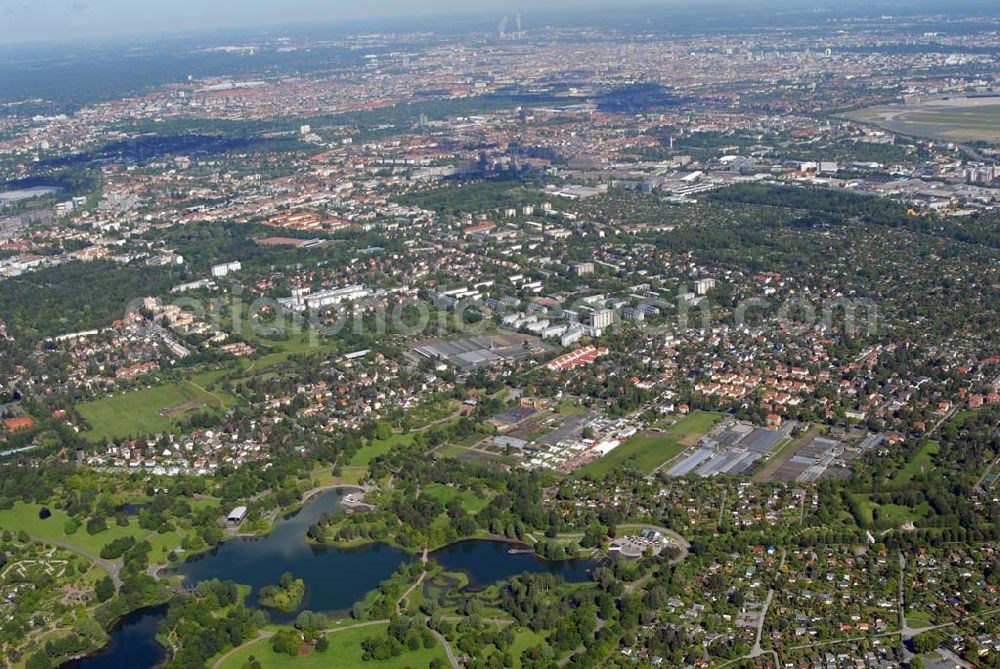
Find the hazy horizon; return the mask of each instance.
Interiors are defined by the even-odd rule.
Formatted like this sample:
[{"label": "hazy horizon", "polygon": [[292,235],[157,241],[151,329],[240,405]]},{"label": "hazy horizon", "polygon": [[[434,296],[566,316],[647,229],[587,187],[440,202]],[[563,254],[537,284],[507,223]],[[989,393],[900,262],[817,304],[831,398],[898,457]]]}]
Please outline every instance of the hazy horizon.
[{"label": "hazy horizon", "polygon": [[897,0],[832,2],[828,1],[804,4],[787,0],[768,0],[748,3],[731,0],[637,0],[619,4],[604,0],[538,0],[530,4],[519,0],[481,0],[473,6],[453,0],[426,0],[418,6],[403,0],[371,0],[365,3],[316,0],[286,0],[280,4],[274,0],[175,0],[167,4],[150,5],[132,0],[0,0],[0,45],[8,45],[135,37],[164,33],[241,30],[302,25],[325,25],[385,19],[428,18],[439,16],[507,15],[512,18],[518,10],[524,14],[526,28],[537,27],[531,20],[533,15],[562,10],[601,10],[626,13],[644,10],[699,9],[707,15],[722,7],[750,12],[777,7],[804,15],[837,9],[841,11],[856,9],[908,12],[917,8],[940,7],[952,12],[967,8],[991,9],[992,3],[985,0],[965,0],[944,5],[938,0],[907,2]]},{"label": "hazy horizon", "polygon": [[[364,3],[316,0],[286,0],[280,3],[273,0],[175,0],[157,6],[129,0],[0,0],[0,44],[66,41],[137,36],[167,32],[255,29],[270,25],[291,26],[309,23],[321,24],[442,15],[466,15],[496,12],[498,16],[527,10],[556,10],[585,6],[589,8],[609,6],[608,0],[540,0],[529,5],[511,0],[481,0],[474,6],[454,0],[426,0],[418,5],[402,0],[374,0]],[[663,5],[683,5],[691,0],[667,0]]]}]

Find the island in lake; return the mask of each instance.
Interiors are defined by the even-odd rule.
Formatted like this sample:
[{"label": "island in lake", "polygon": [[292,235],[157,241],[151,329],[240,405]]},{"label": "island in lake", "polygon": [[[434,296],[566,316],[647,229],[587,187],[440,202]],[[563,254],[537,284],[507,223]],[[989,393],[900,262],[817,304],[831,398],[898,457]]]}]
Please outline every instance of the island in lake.
[{"label": "island in lake", "polygon": [[265,607],[279,610],[288,613],[295,611],[300,607],[305,593],[305,583],[303,579],[295,579],[290,572],[284,572],[281,577],[278,585],[269,585],[261,588],[258,600],[261,605]]}]

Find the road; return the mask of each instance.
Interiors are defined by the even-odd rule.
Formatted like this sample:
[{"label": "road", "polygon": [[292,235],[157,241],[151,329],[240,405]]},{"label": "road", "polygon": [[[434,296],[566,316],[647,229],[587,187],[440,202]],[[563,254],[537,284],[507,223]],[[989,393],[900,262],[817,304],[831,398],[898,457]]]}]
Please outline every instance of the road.
[{"label": "road", "polygon": [[58,541],[54,541],[31,537],[36,541],[50,545],[54,545],[82,556],[88,559],[106,571],[111,577],[115,585],[116,590],[120,588],[122,584],[120,576],[120,566],[113,562],[104,559],[97,555],[78,547],[68,544],[64,538]]},{"label": "road", "polygon": [[906,564],[906,560],[902,552],[903,551],[899,551],[898,556],[899,567],[898,602],[900,623],[900,627],[903,632],[904,638],[906,638],[906,631],[909,629],[907,625],[905,613],[904,582]]},{"label": "road", "polygon": [[950,409],[924,436],[925,438],[930,436],[938,430],[943,424],[945,422],[952,418],[956,414],[958,410],[957,406]]},{"label": "road", "polygon": [[[507,625],[515,624],[515,621],[511,619],[487,618],[480,619],[483,624],[490,625],[504,626]],[[461,622],[466,620],[467,616],[442,616],[441,620],[449,622]]]},{"label": "road", "polygon": [[[685,560],[689,553],[690,549],[690,543],[683,537],[676,532],[667,528],[663,527],[644,525],[626,525],[619,528],[630,527],[641,527],[655,530],[666,536],[670,537],[679,549],[678,555],[671,559],[668,564],[675,565]],[[642,587],[654,576],[651,570],[641,578],[625,586],[624,595],[629,596]]]},{"label": "road", "polygon": [[404,606],[404,602],[408,602],[408,599],[414,590],[423,584],[427,573],[426,571],[421,573],[416,582],[411,585],[401,596],[397,601],[395,605],[395,609],[396,615],[400,615]]},{"label": "road", "polygon": [[761,645],[762,634],[763,628],[767,614],[772,602],[774,593],[774,589],[769,589],[762,609],[757,622],[755,643],[748,657],[753,658],[759,657],[765,653]]},{"label": "road", "polygon": [[456,656],[448,640],[441,634],[432,628],[431,632],[437,640],[441,643],[445,650],[452,669],[461,669],[462,666],[459,660]]},{"label": "road", "polygon": [[772,654],[776,668],[781,666],[777,652],[773,649],[769,650],[764,650],[761,645],[763,627],[767,613],[771,605],[774,593],[773,589],[769,589],[760,615],[757,623],[756,636],[754,645],[750,652],[744,656],[730,660],[719,665],[719,669],[743,660],[756,658],[766,654]]},{"label": "road", "polygon": [[[897,636],[901,635],[901,631],[891,631],[876,634],[869,636],[858,636],[819,642],[789,647],[788,650],[802,650],[845,643],[855,643],[873,639]],[[972,615],[967,615],[956,621],[929,626],[917,629],[913,628],[909,628],[914,635],[920,633],[956,626],[968,620],[973,620],[986,618],[1000,613],[1000,609],[995,609]]]},{"label": "road", "polygon": [[212,669],[217,669],[223,665],[227,659],[249,646],[255,644],[263,639],[271,637],[275,633],[268,631],[260,630],[257,637],[242,644],[226,652],[217,660],[212,664]]},{"label": "road", "polygon": [[[577,647],[568,655],[557,662],[557,667],[561,668],[566,666],[574,656],[585,651],[586,649],[586,644],[584,643]],[[606,621],[598,616],[595,632],[595,636],[605,627]]]},{"label": "road", "polygon": [[[250,640],[228,651],[213,663],[212,669],[218,669],[232,656],[242,650],[259,642],[264,639],[272,637],[275,632],[261,630],[256,638]],[[326,635],[349,630],[373,626],[384,625],[391,622],[387,619],[362,622],[346,626],[326,629],[319,634]]]}]

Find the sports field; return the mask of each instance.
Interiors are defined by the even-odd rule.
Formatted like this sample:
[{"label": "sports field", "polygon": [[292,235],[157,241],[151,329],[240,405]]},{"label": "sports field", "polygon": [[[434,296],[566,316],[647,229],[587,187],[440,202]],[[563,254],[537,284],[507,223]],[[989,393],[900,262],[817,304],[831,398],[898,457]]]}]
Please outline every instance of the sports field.
[{"label": "sports field", "polygon": [[697,439],[707,433],[721,418],[721,414],[696,411],[671,426],[659,432],[651,432],[631,438],[604,457],[589,464],[579,470],[576,474],[601,478],[617,467],[626,466],[648,474],[664,463],[673,458],[695,443]]},{"label": "sports field", "polygon": [[849,113],[848,117],[854,120],[874,124],[891,131],[909,135],[933,137],[957,141],[975,141],[1000,142],[1000,97],[986,98],[962,98],[935,100],[912,104],[880,106]]},{"label": "sports field", "polygon": [[217,391],[209,391],[195,380],[185,380],[128,392],[94,401],[79,404],[76,408],[92,428],[82,435],[89,440],[98,441],[135,435],[171,431],[191,411],[222,410],[231,406],[232,398]]}]

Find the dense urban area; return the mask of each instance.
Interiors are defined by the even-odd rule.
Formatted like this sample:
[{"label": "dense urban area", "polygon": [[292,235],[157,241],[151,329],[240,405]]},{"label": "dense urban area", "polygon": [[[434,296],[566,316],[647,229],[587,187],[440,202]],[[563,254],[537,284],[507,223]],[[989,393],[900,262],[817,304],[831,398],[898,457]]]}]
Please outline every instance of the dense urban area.
[{"label": "dense urban area", "polygon": [[1000,668],[1000,15],[986,2],[981,12],[820,11],[686,23],[640,12],[611,21],[536,21],[527,9],[474,22],[364,31],[303,30],[120,45],[0,62],[0,657],[6,669],[198,668],[501,669],[695,667],[745,669]]}]

